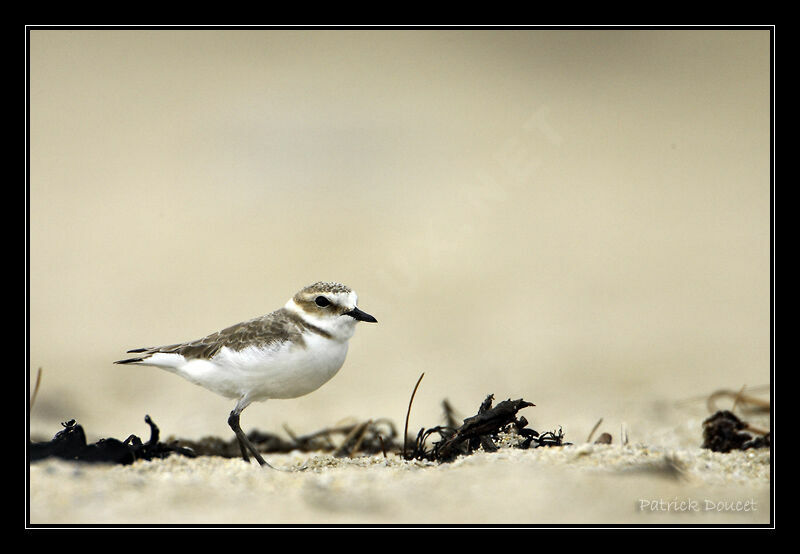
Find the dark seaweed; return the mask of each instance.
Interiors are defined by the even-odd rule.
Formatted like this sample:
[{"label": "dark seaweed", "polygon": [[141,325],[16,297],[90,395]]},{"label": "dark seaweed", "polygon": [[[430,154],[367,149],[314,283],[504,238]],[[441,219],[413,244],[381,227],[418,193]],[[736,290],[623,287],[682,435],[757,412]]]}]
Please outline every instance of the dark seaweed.
[{"label": "dark seaweed", "polygon": [[[488,395],[480,405],[476,415],[466,418],[458,427],[452,406],[445,401],[445,425],[420,430],[415,440],[410,438],[414,445],[407,453],[393,423],[386,419],[370,420],[354,424],[328,428],[302,436],[295,436],[288,428],[289,441],[274,434],[253,430],[247,437],[262,453],[286,453],[296,450],[304,452],[329,452],[338,458],[362,454],[396,453],[407,459],[422,459],[441,462],[450,462],[460,455],[468,455],[480,449],[491,453],[498,449],[495,441],[499,432],[514,432],[522,438],[516,446],[521,449],[565,445],[563,431],[540,433],[528,427],[528,420],[523,416],[517,416],[518,410],[535,405],[522,399],[502,401],[493,407],[493,395]],[[29,442],[29,455],[31,461],[52,457],[90,462],[102,462],[128,464],[140,459],[151,460],[175,454],[191,457],[210,455],[232,458],[241,457],[241,450],[235,436],[227,441],[217,437],[206,437],[196,441],[169,437],[166,443],[159,442],[159,430],[149,417],[145,416],[151,431],[150,441],[144,443],[134,434],[123,441],[112,438],[102,439],[93,444],[87,444],[83,428],[73,420],[62,424],[64,428],[49,442]],[[426,441],[434,434],[441,438],[428,449]],[[336,435],[342,436],[341,440],[333,440]]]},{"label": "dark seaweed", "polygon": [[[416,437],[413,450],[406,454],[406,459],[422,459],[443,462],[450,462],[460,455],[469,455],[480,448],[491,453],[498,449],[494,441],[500,432],[513,430],[524,438],[517,447],[525,449],[546,446],[562,446],[568,444],[563,441],[563,431],[542,433],[527,428],[528,422],[523,416],[517,417],[518,410],[535,405],[522,399],[502,401],[492,408],[494,396],[489,394],[479,407],[476,415],[465,419],[460,427],[449,426],[438,426],[428,429],[421,429]],[[428,438],[433,434],[437,434],[442,438],[429,449],[425,446]]]},{"label": "dark seaweed", "polygon": [[771,447],[771,441],[770,433],[764,435],[755,435],[747,431],[748,423],[741,420],[730,411],[724,410],[715,413],[703,422],[703,442],[702,447],[713,451],[726,453],[732,450],[745,450],[753,448]]},{"label": "dark seaweed", "polygon": [[50,442],[29,442],[28,452],[31,462],[51,457],[88,462],[102,462],[128,465],[139,459],[148,460],[164,458],[174,453],[194,458],[194,453],[173,443],[166,444],[159,441],[159,429],[149,416],[145,416],[145,421],[150,427],[151,437],[145,444],[135,434],[122,441],[112,438],[101,439],[93,444],[87,444],[84,429],[73,420],[62,423],[63,429],[57,433]]},{"label": "dark seaweed", "polygon": [[[380,419],[323,429],[307,435],[297,436],[290,432],[290,440],[285,440],[277,435],[256,430],[249,432],[247,438],[263,453],[287,453],[295,450],[303,452],[330,452],[339,457],[350,456],[357,453],[372,454],[400,451],[402,445],[396,444],[397,432],[391,421]],[[214,455],[231,458],[241,456],[240,448],[235,437],[227,441],[214,437],[206,437],[196,441],[176,438],[176,443],[193,451],[198,455]],[[343,439],[338,446],[332,438],[337,435],[341,435]]]}]

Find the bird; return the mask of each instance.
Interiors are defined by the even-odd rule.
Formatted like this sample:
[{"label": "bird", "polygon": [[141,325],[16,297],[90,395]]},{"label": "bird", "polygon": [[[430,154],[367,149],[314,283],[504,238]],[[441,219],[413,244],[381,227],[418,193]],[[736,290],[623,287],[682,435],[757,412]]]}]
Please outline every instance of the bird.
[{"label": "bird", "polygon": [[270,467],[240,427],[240,414],[250,403],[274,399],[296,398],[313,392],[331,379],[342,368],[348,349],[348,341],[353,336],[357,322],[377,323],[376,318],[358,308],[358,296],[351,288],[340,283],[319,281],[303,288],[288,300],[284,306],[268,314],[235,324],[196,340],[162,346],[138,348],[126,351],[137,356],[113,362],[124,365],[154,366],[176,374],[193,383],[225,397],[237,400],[227,422],[237,438],[243,460],[250,463],[249,454],[262,466]]}]

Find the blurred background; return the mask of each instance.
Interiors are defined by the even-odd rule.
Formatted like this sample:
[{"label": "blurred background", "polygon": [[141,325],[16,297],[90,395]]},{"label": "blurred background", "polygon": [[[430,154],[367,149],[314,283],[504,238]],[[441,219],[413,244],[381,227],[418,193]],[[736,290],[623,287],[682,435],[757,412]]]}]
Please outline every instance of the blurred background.
[{"label": "blurred background", "polygon": [[524,414],[540,432],[562,426],[567,438],[581,443],[599,417],[613,435],[625,424],[632,440],[654,440],[683,423],[670,415],[675,404],[723,388],[763,385],[770,381],[770,39],[769,31],[535,30],[520,31],[180,30],[39,30],[30,32],[29,378],[42,368],[42,384],[30,417],[32,435],[49,439],[68,418],[83,424],[89,439],[150,435],[142,419],[148,413],[167,436],[233,438],[225,420],[234,403],[156,368],[112,365],[131,348],[190,340],[276,309],[303,286],[319,280],[341,281],[358,291],[360,307],[378,318],[379,325],[359,325],[343,369],[332,381],[307,397],[250,405],[241,418],[245,430],[310,432],[349,418],[391,417],[400,428],[418,375],[425,373],[412,410],[409,431],[440,424],[445,397],[464,416],[473,415],[486,394],[535,402]]}]

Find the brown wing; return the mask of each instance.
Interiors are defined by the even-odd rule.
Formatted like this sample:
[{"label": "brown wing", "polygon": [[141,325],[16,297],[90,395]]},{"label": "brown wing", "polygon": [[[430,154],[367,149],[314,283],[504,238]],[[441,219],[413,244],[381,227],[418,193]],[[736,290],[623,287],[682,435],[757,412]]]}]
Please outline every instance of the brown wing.
[{"label": "brown wing", "polygon": [[141,357],[124,360],[114,363],[133,363],[143,361],[152,354],[159,353],[173,353],[180,354],[189,359],[210,359],[224,347],[237,351],[253,345],[279,344],[288,340],[293,340],[303,344],[301,330],[294,316],[282,308],[273,313],[236,324],[197,340],[189,342],[130,350],[129,353],[142,353]]}]

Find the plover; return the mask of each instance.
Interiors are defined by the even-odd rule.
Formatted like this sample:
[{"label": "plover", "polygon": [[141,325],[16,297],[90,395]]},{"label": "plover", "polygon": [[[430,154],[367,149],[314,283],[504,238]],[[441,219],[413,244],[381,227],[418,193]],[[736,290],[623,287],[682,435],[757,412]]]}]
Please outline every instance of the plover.
[{"label": "plover", "polygon": [[209,390],[237,401],[227,421],[237,437],[243,459],[249,462],[248,452],[262,465],[268,465],[241,429],[239,421],[241,412],[254,401],[293,398],[305,395],[317,389],[332,378],[343,365],[351,338],[359,321],[377,323],[376,319],[357,307],[357,294],[347,286],[338,283],[318,282],[301,289],[281,308],[266,315],[236,324],[194,341],[155,347],[139,348],[127,351],[140,355],[113,363],[155,366],[167,370]]}]

